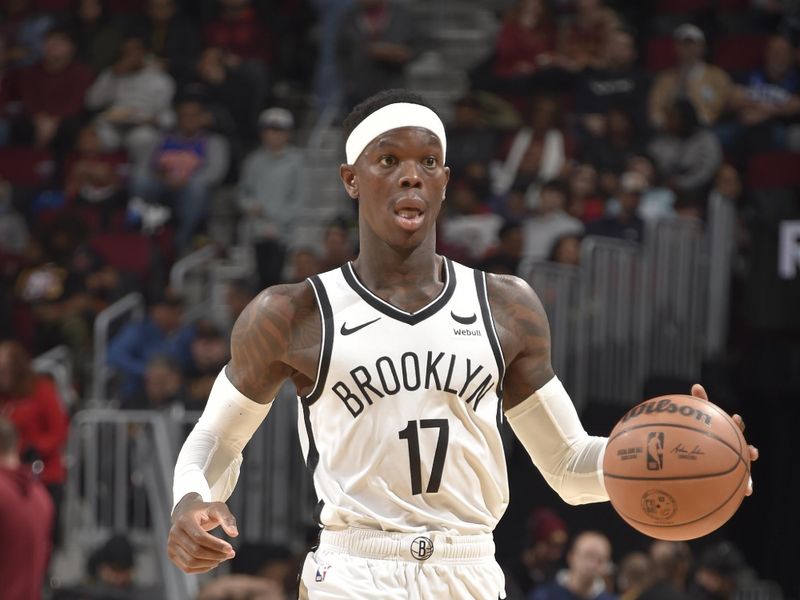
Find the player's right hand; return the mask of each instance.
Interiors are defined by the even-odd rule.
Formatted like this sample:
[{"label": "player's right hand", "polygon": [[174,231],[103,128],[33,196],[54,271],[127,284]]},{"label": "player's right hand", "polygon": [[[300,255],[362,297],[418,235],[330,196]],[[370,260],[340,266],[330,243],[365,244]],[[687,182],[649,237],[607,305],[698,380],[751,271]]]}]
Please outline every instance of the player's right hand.
[{"label": "player's right hand", "polygon": [[167,548],[169,559],[184,572],[192,574],[209,572],[221,563],[234,557],[235,553],[232,546],[227,542],[207,533],[220,525],[226,534],[232,537],[238,537],[236,520],[225,503],[219,502],[203,502],[198,495],[187,496],[180,501],[173,514],[173,524],[169,533]]}]

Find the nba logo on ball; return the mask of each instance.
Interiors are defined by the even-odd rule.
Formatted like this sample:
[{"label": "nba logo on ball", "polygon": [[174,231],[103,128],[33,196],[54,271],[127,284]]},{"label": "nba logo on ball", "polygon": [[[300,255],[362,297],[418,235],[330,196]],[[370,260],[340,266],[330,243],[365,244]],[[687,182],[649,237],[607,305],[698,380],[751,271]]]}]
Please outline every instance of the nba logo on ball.
[{"label": "nba logo on ball", "polygon": [[663,468],[664,432],[648,432],[647,453],[647,470],[659,470]]},{"label": "nba logo on ball", "polygon": [[410,552],[415,559],[422,561],[427,560],[433,554],[434,548],[432,541],[426,537],[421,536],[414,539],[411,544]]}]

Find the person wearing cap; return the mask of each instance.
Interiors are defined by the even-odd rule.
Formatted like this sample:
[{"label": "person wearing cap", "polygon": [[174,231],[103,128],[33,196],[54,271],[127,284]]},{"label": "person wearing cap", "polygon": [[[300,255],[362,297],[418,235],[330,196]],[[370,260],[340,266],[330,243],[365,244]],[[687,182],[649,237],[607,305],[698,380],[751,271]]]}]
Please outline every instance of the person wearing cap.
[{"label": "person wearing cap", "polygon": [[652,124],[659,129],[666,125],[668,108],[679,98],[686,97],[694,104],[701,122],[706,125],[714,124],[728,107],[733,91],[733,82],[727,72],[705,61],[706,41],[703,31],[693,24],[685,23],[674,30],[675,49],[677,57],[677,65],[659,74],[656,78],[649,95],[649,113]]},{"label": "person wearing cap", "polygon": [[242,235],[247,242],[252,243],[255,251],[259,283],[262,288],[278,283],[281,278],[287,247],[292,240],[298,212],[305,198],[305,157],[303,151],[289,143],[295,126],[292,114],[286,108],[272,107],[263,111],[258,120],[261,143],[245,160],[242,169],[236,199],[242,215]]},{"label": "person wearing cap", "polygon": [[[244,447],[271,410],[278,391],[291,379],[299,395],[298,424],[301,446],[318,495],[319,545],[305,557],[299,588],[300,599],[404,598],[465,600],[507,597],[503,572],[495,558],[494,529],[509,503],[508,477],[501,425],[505,419],[549,485],[569,504],[607,501],[601,464],[607,440],[584,431],[572,401],[550,365],[550,332],[541,302],[527,283],[513,276],[485,274],[437,254],[436,221],[442,209],[450,173],[446,164],[447,138],[442,120],[420,95],[404,90],[386,90],[359,103],[344,121],[346,162],[338,170],[344,190],[358,207],[359,255],[344,265],[298,283],[274,286],[263,291],[238,317],[231,336],[231,360],[218,374],[202,415],[182,447],[174,468],[172,524],[166,548],[170,559],[185,573],[206,573],[237,554],[229,541],[210,532],[218,526],[230,537],[239,536],[239,528],[227,502],[237,483]],[[695,385],[694,395],[707,398],[702,386]]]}]

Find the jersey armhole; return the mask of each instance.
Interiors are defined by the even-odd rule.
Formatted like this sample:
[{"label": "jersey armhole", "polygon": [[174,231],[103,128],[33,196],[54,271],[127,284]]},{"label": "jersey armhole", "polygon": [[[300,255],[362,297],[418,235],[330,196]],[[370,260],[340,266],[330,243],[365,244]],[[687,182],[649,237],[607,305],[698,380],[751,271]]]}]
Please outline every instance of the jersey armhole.
[{"label": "jersey armhole", "polygon": [[319,398],[324,388],[327,378],[330,362],[333,343],[333,317],[332,308],[326,290],[319,276],[314,276],[307,279],[313,290],[320,314],[321,324],[321,335],[320,352],[318,360],[316,380],[312,389],[306,396],[299,396],[304,405],[309,406]]},{"label": "jersey armhole", "polygon": [[503,417],[503,385],[505,373],[505,361],[497,332],[488,297],[488,291],[485,272],[475,269],[474,274],[477,295],[483,321],[484,327],[487,333],[489,343],[495,358],[498,374],[497,395],[498,399],[497,418],[497,422],[498,428],[501,428]]}]

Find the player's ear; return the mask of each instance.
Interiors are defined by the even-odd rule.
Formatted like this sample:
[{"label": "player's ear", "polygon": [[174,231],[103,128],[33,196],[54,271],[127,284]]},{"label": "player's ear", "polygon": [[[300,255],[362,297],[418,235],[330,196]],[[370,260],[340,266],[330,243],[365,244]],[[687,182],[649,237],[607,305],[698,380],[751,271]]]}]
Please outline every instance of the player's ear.
[{"label": "player's ear", "polygon": [[340,177],[343,183],[345,190],[352,199],[358,199],[359,195],[358,187],[358,183],[355,171],[352,165],[342,164],[340,167]]}]

